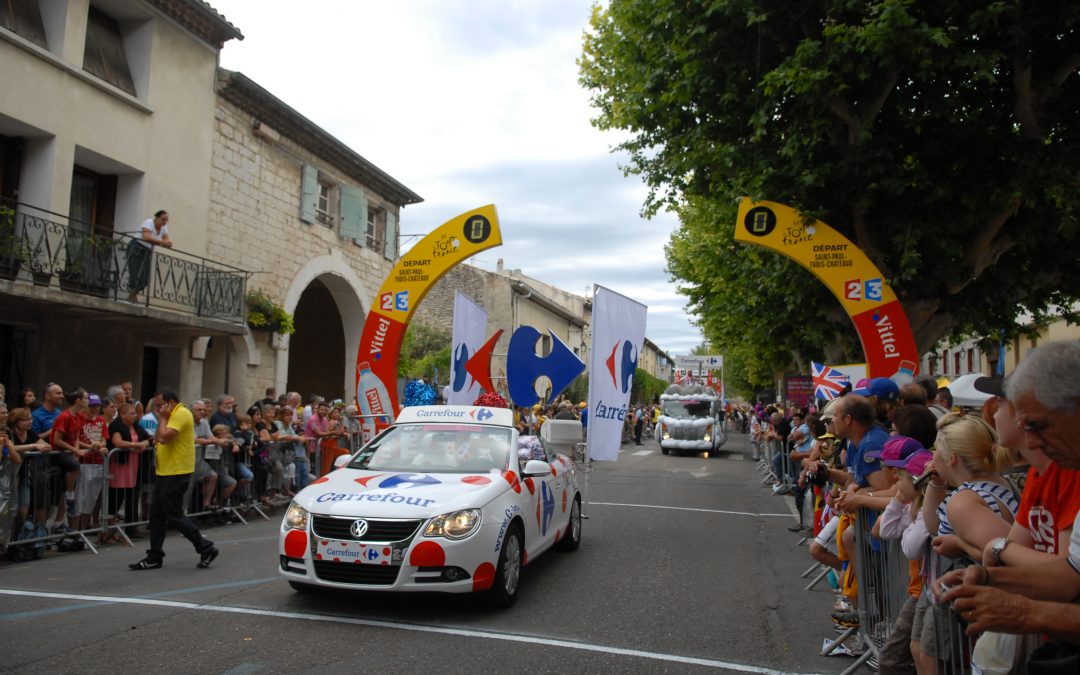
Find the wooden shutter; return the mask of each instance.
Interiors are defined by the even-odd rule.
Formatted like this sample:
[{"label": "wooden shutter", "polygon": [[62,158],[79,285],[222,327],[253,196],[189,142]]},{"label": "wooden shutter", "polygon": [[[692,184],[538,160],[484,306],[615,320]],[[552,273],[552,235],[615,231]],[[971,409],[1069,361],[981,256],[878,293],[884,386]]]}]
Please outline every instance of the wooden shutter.
[{"label": "wooden shutter", "polygon": [[302,168],[302,178],[300,208],[300,219],[304,222],[313,224],[316,220],[316,210],[318,194],[318,170],[312,165],[305,163]]},{"label": "wooden shutter", "polygon": [[352,185],[342,185],[340,189],[340,227],[339,232],[342,237],[353,239],[363,239],[365,234],[367,211],[367,200],[360,188]]},{"label": "wooden shutter", "polygon": [[384,249],[384,257],[392,262],[398,258],[397,234],[397,219],[395,214],[387,209],[386,214]]}]

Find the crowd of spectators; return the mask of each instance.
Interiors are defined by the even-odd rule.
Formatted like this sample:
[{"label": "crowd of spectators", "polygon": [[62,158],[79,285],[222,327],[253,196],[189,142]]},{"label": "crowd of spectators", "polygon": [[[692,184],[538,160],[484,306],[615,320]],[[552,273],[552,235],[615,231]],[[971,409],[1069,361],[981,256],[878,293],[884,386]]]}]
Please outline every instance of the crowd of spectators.
[{"label": "crowd of spectators", "polygon": [[[67,390],[55,382],[45,385],[40,401],[31,388],[19,392],[17,406],[9,406],[0,386],[0,551],[17,560],[33,559],[54,543],[59,550],[78,550],[83,545],[75,533],[96,533],[103,544],[121,539],[120,530],[130,539],[142,538],[149,510],[147,503],[155,477],[152,439],[159,422],[152,399],[144,404],[132,398],[132,382],[122,382],[99,394],[78,387]],[[285,503],[313,479],[330,471],[337,456],[349,453],[362,428],[354,406],[312,395],[305,405],[296,391],[279,396],[269,388],[265,397],[240,412],[233,396],[224,393],[213,400],[199,399],[189,403],[195,421],[196,465],[186,504],[188,513],[223,523],[251,508],[264,509]],[[29,544],[16,545],[19,540],[37,540]]]},{"label": "crowd of spectators", "polygon": [[[996,666],[995,672],[1080,672],[1080,534],[1073,535],[1080,523],[1080,341],[1047,343],[1028,355],[1007,378],[983,377],[974,386],[989,396],[981,408],[959,409],[930,376],[920,376],[901,386],[884,377],[858,383],[854,390],[815,409],[786,409],[760,405],[745,411],[754,459],[772,462],[773,491],[793,494],[802,519],[790,529],[812,539],[809,554],[826,567],[839,595],[830,615],[838,633],[882,614],[880,607],[858,609],[859,584],[867,584],[880,600],[881,585],[899,589],[906,600],[883,626],[859,634],[883,637],[877,655],[880,673],[966,672]],[[883,563],[891,549],[908,562],[903,576]],[[848,649],[857,653],[867,649],[861,639],[848,640]],[[872,569],[858,570],[857,558],[863,560]],[[865,556],[855,556],[856,546],[864,546]]]}]

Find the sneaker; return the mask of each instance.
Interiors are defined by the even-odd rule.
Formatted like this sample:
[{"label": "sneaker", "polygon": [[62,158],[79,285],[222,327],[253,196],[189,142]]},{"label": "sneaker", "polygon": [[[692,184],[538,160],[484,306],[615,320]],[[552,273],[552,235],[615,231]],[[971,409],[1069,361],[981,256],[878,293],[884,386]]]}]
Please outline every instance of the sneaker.
[{"label": "sneaker", "polygon": [[213,561],[219,554],[218,548],[211,546],[204,550],[200,555],[200,561],[197,565],[197,567],[203,569],[208,568]]},{"label": "sneaker", "polygon": [[796,524],[786,528],[791,532],[799,532],[805,529],[805,526],[801,524]]},{"label": "sneaker", "polygon": [[859,617],[857,611],[834,611],[831,615],[833,621],[840,625],[850,627],[859,625]]},{"label": "sneaker", "polygon": [[772,491],[774,495],[780,495],[787,494],[791,491],[786,485],[781,483],[774,486]]},{"label": "sneaker", "polygon": [[145,558],[136,563],[129,564],[129,569],[133,571],[153,569],[158,569],[162,567],[162,560],[155,561],[148,558]]}]

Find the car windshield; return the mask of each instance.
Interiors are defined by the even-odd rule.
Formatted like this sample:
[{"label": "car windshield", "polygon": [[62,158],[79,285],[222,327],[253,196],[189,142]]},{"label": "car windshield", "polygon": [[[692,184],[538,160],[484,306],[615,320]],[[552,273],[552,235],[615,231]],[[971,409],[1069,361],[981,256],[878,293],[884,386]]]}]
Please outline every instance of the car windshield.
[{"label": "car windshield", "polygon": [[482,472],[506,470],[510,454],[511,430],[506,428],[477,425],[423,424],[405,424],[392,427],[366,445],[350,463],[349,468],[377,471],[414,471],[421,468],[424,472]]},{"label": "car windshield", "polygon": [[666,400],[662,401],[662,409],[665,416],[678,418],[697,417],[710,417],[711,401],[706,400],[688,399],[680,399],[678,400]]}]

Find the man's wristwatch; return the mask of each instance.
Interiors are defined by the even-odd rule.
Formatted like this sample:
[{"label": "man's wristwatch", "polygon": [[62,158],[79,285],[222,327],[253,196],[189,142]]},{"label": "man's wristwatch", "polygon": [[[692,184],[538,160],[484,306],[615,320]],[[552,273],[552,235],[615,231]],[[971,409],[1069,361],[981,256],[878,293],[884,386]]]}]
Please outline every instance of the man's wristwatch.
[{"label": "man's wristwatch", "polygon": [[999,537],[992,542],[991,547],[991,554],[995,565],[1002,565],[1001,557],[1005,549],[1012,541],[1007,537]]}]

